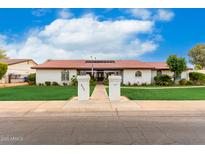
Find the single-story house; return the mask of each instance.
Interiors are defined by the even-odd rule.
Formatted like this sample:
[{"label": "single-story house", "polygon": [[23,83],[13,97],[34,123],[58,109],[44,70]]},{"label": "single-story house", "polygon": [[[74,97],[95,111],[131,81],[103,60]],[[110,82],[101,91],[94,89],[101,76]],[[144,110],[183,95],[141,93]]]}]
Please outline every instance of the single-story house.
[{"label": "single-story house", "polygon": [[2,80],[0,80],[0,83],[23,82],[24,82],[26,76],[27,77],[29,74],[37,72],[36,71],[36,70],[30,68],[38,65],[34,60],[30,59],[11,59],[7,58],[9,59],[0,59],[0,62],[6,63],[8,66],[8,67],[7,71]]},{"label": "single-story house", "polygon": [[[72,77],[79,75],[83,75],[88,74],[93,75],[98,81],[102,81],[108,78],[109,75],[113,74],[122,76],[122,82],[125,84],[141,84],[145,83],[148,84],[153,83],[154,77],[158,74],[164,74],[173,75],[173,73],[169,71],[169,69],[165,62],[144,62],[136,60],[48,60],[43,63],[31,68],[36,69],[36,82],[37,84],[41,83],[45,83],[45,81],[58,82],[59,84],[68,83],[71,81]],[[181,78],[188,79],[188,70],[182,73]]]}]

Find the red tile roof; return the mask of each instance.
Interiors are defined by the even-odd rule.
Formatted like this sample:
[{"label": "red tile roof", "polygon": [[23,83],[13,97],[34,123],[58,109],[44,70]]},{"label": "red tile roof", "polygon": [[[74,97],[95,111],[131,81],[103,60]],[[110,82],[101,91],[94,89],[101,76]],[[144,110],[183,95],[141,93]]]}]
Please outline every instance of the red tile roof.
[{"label": "red tile roof", "polygon": [[169,68],[166,63],[167,62],[146,62],[150,64],[149,65],[156,67],[154,68],[157,69],[169,69]]},{"label": "red tile roof", "polygon": [[[136,60],[97,60],[93,62],[94,69],[168,69],[168,68],[165,62],[144,62]],[[31,68],[38,69],[90,69],[92,66],[92,64],[90,60],[86,61],[87,60],[47,60],[47,61],[43,63],[33,67]]]}]

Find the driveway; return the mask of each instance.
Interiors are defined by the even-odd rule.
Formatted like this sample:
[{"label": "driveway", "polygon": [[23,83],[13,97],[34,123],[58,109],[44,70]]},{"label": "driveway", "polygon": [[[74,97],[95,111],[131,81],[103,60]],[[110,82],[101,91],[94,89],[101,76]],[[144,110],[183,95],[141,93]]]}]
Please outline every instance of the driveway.
[{"label": "driveway", "polygon": [[27,82],[24,82],[20,83],[0,83],[0,88],[10,87],[23,86],[28,85],[28,83]]}]

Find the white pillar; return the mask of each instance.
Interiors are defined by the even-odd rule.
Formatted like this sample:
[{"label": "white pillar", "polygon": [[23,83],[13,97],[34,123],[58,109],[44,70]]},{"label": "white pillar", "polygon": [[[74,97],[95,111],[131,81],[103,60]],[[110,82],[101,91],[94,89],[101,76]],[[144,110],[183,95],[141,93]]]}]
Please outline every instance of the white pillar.
[{"label": "white pillar", "polygon": [[89,100],[90,94],[90,76],[88,75],[84,75],[80,76],[81,75],[77,76],[78,84],[78,100]]},{"label": "white pillar", "polygon": [[110,101],[116,101],[120,100],[120,88],[121,80],[121,76],[118,76],[112,75],[108,77],[109,81],[109,97]]}]

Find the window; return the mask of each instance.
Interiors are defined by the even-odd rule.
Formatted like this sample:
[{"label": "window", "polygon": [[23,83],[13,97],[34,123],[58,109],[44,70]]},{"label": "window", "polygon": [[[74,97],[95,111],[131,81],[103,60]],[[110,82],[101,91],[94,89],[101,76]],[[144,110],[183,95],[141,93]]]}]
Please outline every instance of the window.
[{"label": "window", "polygon": [[61,72],[61,80],[64,81],[69,81],[69,71],[67,70],[65,70]]},{"label": "window", "polygon": [[162,75],[162,71],[161,70],[157,70],[157,75]]},{"label": "window", "polygon": [[142,72],[141,71],[137,71],[135,74],[135,77],[141,77],[142,76]]}]

